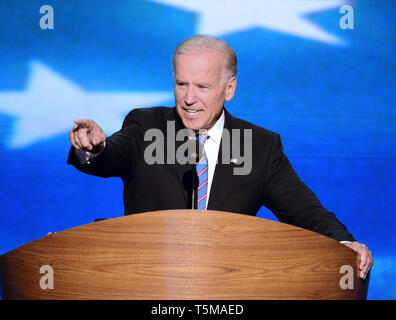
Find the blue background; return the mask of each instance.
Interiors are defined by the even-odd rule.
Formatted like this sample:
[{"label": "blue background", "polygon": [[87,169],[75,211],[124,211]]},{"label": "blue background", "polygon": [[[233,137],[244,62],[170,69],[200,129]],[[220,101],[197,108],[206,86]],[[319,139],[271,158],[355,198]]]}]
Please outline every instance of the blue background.
[{"label": "blue background", "polygon": [[[301,178],[315,193],[326,208],[335,213],[357,239],[372,250],[375,262],[370,279],[369,299],[396,299],[393,273],[396,265],[395,228],[396,111],[394,100],[396,67],[393,55],[396,49],[395,36],[396,6],[394,1],[361,1],[353,2],[355,17],[355,30],[342,30],[339,26],[340,13],[337,8],[306,16],[308,20],[344,41],[343,45],[331,44],[279,32],[258,26],[230,32],[221,36],[236,50],[238,58],[238,83],[236,97],[225,106],[233,115],[280,133],[288,157]],[[82,174],[65,163],[69,148],[68,131],[73,125],[71,117],[69,127],[36,139],[28,139],[38,127],[55,120],[23,94],[29,92],[27,85],[32,75],[32,62],[38,62],[89,94],[110,94],[120,92],[173,92],[171,57],[174,49],[184,38],[197,33],[200,13],[150,1],[58,1],[0,1],[0,204],[0,255],[49,233],[93,222],[96,217],[108,218],[122,216],[122,181],[116,178],[103,179]],[[57,99],[40,91],[40,98],[62,120],[71,116],[67,109],[55,109],[63,103],[73,109],[74,103],[70,91],[56,94]],[[55,30],[41,30],[39,26],[39,8],[44,4],[53,5],[55,15]],[[112,114],[111,97],[98,106],[93,119]],[[26,114],[34,121],[22,131],[15,129]],[[119,118],[119,125],[129,109],[142,106],[130,99]],[[3,97],[11,91],[21,98],[14,105]],[[258,216],[274,219],[272,214],[263,207]],[[174,106],[172,97],[154,105]],[[49,94],[53,91],[52,81],[42,83]],[[15,143],[22,135],[27,142]]]}]

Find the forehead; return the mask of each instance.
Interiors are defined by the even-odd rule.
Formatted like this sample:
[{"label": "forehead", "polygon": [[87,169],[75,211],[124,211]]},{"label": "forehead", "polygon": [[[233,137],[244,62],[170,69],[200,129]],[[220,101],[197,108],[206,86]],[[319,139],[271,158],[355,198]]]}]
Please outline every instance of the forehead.
[{"label": "forehead", "polygon": [[216,78],[221,77],[224,67],[224,53],[217,51],[201,51],[203,52],[190,53],[186,54],[182,53],[176,56],[175,61],[175,77],[201,78]]}]

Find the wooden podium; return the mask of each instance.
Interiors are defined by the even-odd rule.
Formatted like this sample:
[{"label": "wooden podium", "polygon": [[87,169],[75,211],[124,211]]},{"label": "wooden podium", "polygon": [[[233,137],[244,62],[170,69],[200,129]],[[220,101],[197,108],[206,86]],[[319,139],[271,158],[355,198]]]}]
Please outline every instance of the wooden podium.
[{"label": "wooden podium", "polygon": [[[358,254],[349,248],[325,236],[286,224],[245,215],[215,211],[179,210],[169,210],[136,214],[92,223],[49,235],[24,245],[1,256],[3,299],[142,299],[146,300],[183,299],[227,300],[232,299],[250,300],[255,299],[366,299],[368,277],[364,281],[358,278]],[[43,289],[39,281],[50,273],[40,273],[41,266],[51,266],[53,273],[53,289]]]}]

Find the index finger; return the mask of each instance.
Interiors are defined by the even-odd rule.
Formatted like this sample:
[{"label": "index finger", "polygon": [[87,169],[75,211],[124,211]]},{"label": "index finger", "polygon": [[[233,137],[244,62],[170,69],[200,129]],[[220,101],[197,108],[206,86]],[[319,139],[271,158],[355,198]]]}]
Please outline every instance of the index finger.
[{"label": "index finger", "polygon": [[93,126],[94,124],[94,122],[92,120],[88,119],[78,119],[74,120],[74,123],[80,127],[89,128]]}]

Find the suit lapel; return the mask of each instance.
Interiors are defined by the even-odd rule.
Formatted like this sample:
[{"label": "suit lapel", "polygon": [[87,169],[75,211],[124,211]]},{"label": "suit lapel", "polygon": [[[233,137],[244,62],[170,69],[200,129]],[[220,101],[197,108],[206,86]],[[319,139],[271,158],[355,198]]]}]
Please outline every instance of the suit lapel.
[{"label": "suit lapel", "polygon": [[[185,141],[176,141],[176,135],[179,130],[184,129],[181,119],[177,116],[176,108],[172,108],[166,116],[164,125],[163,132],[166,132],[166,138],[165,155],[167,156],[168,152],[175,156],[176,156],[175,152]],[[180,188],[185,204],[185,208],[191,208],[192,204],[192,176],[195,172],[195,166],[190,164],[180,165],[176,161],[174,165],[167,164],[175,173],[178,176],[179,184],[178,188]],[[167,122],[169,121],[173,122],[175,130],[168,130]],[[175,150],[168,150],[168,142],[175,144]],[[167,162],[167,158],[165,158],[165,162]]]},{"label": "suit lapel", "polygon": [[[218,156],[212,183],[210,193],[209,202],[207,208],[209,210],[221,210],[222,207],[233,184],[235,179],[233,173],[233,166],[230,161],[230,157],[232,153],[231,148],[232,144],[227,148],[224,147],[223,144],[231,141],[225,137],[227,130],[231,135],[231,129],[235,127],[233,119],[229,113],[225,109],[225,119],[223,132],[221,142],[219,148]],[[223,151],[227,150],[231,150],[229,154],[225,154],[225,157],[223,161]]]}]

